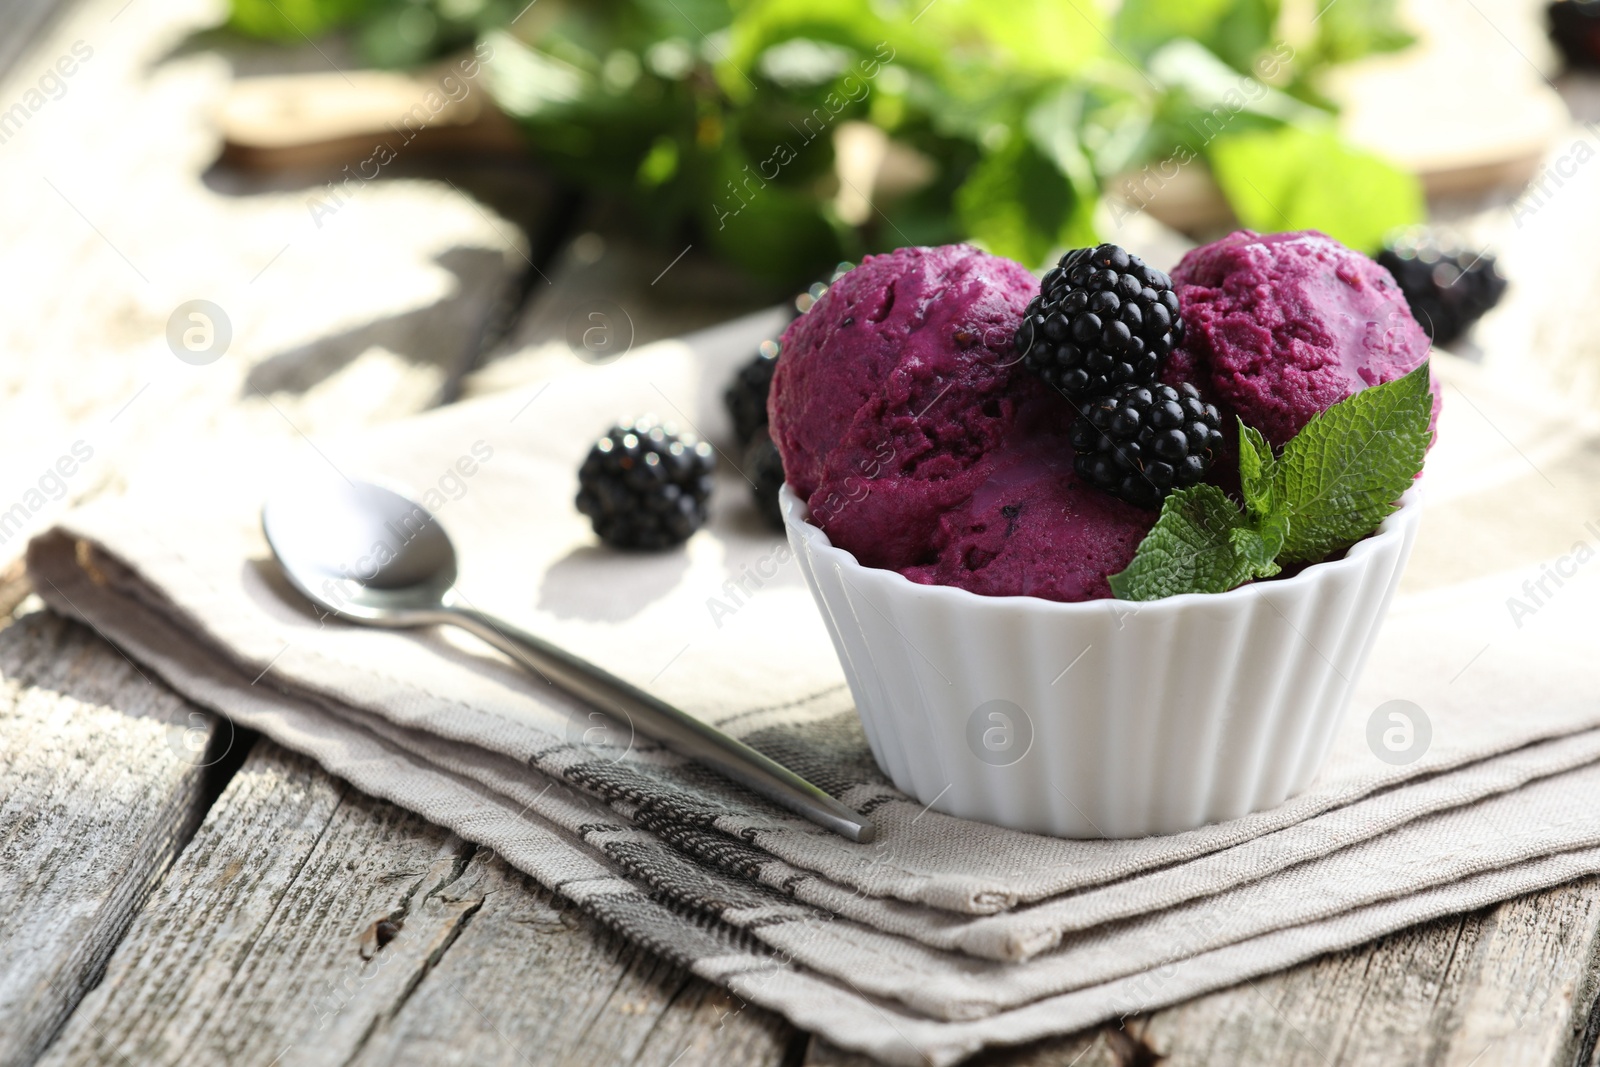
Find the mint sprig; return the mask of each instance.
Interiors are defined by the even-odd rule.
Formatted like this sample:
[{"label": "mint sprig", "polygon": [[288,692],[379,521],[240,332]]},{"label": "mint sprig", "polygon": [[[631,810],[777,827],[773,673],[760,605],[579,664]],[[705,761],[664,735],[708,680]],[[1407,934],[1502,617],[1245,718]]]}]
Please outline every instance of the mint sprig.
[{"label": "mint sprig", "polygon": [[1239,422],[1239,460],[1242,507],[1217,487],[1203,484],[1172,492],[1127,569],[1108,578],[1114,596],[1140,602],[1185,593],[1223,592],[1252,579],[1275,576],[1285,563],[1317,562],[1371,535],[1422,468],[1428,444],[1432,401],[1427,363],[1402,378],[1360,391],[1315,416],[1276,456],[1260,432]]},{"label": "mint sprig", "polygon": [[1159,520],[1144,539],[1127,569],[1108,578],[1114,595],[1123,600],[1149,600],[1185,592],[1225,590],[1253,577],[1262,554],[1233,540],[1235,534],[1248,536],[1253,533],[1238,506],[1219,488],[1207,483],[1174,491],[1165,500]]}]

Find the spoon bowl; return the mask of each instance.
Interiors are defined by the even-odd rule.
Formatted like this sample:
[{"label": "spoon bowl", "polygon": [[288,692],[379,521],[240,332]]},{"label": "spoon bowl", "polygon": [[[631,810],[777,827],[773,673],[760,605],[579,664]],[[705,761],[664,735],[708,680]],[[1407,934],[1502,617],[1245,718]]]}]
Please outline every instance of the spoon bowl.
[{"label": "spoon bowl", "polygon": [[409,626],[438,622],[437,609],[449,596],[458,574],[454,545],[433,515],[424,507],[395,491],[373,483],[340,481],[322,483],[269,499],[262,510],[262,527],[271,548],[292,585],[315,604],[340,616],[376,625]]}]

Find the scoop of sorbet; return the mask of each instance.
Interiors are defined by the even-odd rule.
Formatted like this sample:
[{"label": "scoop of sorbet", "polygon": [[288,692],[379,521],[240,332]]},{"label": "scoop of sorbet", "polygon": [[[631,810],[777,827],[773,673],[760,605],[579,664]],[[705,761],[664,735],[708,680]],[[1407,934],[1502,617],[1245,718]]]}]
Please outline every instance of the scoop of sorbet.
[{"label": "scoop of sorbet", "polygon": [[[1257,429],[1275,446],[1283,446],[1316,414],[1360,390],[1404,376],[1427,360],[1431,345],[1389,272],[1366,256],[1315,230],[1265,235],[1242,230],[1186,254],[1172,273],[1186,329],[1183,346],[1174,353],[1163,376],[1170,383],[1190,381],[1224,411],[1229,439],[1234,439],[1233,414]],[[1439,411],[1439,390],[1434,388],[1434,422]]]},{"label": "scoop of sorbet", "polygon": [[771,430],[790,486],[809,506],[812,520],[865,565],[898,570],[916,582],[952,585],[985,595],[1028,595],[1068,602],[1110,596],[1106,576],[1124,570],[1157,515],[1122,502],[1077,480],[1067,435],[1074,413],[1068,402],[1019,365],[1011,339],[1038,281],[1023,266],[966,246],[903,249],[864,260],[786,330],[769,400]]}]

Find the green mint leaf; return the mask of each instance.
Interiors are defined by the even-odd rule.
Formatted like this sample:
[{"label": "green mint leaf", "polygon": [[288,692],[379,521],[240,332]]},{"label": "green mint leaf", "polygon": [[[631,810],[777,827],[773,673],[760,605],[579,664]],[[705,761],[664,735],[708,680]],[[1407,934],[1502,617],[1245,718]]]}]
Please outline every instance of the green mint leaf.
[{"label": "green mint leaf", "polygon": [[[1235,548],[1234,533],[1249,533],[1244,514],[1219,487],[1203,483],[1168,494],[1158,521],[1141,543],[1129,567],[1108,579],[1113,593],[1118,599],[1144,601],[1185,593],[1226,591],[1251,577],[1260,558],[1247,559]],[[1272,553],[1265,558],[1270,566]]]},{"label": "green mint leaf", "polygon": [[1277,499],[1273,512],[1288,520],[1280,559],[1286,562],[1317,562],[1372,534],[1422,468],[1428,444],[1432,401],[1427,363],[1403,378],[1360,391],[1315,416],[1286,446],[1276,463],[1274,489]]},{"label": "green mint leaf", "polygon": [[1242,492],[1248,514],[1259,520],[1274,513],[1276,501],[1275,485],[1277,460],[1261,432],[1247,426],[1239,419],[1239,461]]},{"label": "green mint leaf", "polygon": [[1230,532],[1229,538],[1236,555],[1250,571],[1252,577],[1270,577],[1278,573],[1281,569],[1275,560],[1282,548],[1288,524],[1280,520],[1268,524],[1258,529],[1247,526],[1236,528]]}]

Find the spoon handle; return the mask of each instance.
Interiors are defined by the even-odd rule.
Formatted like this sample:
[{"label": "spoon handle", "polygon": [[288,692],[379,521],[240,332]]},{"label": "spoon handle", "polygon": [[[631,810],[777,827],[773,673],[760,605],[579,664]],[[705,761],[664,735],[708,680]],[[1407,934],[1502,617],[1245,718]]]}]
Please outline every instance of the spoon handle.
[{"label": "spoon handle", "polygon": [[635,729],[691,760],[714,769],[730,779],[821,826],[856,842],[871,842],[875,836],[874,824],[824,791],[763,754],[602,669],[496,617],[460,603],[447,604],[446,621],[463,628],[512,657],[529,670],[576,697],[607,710],[620,711]]}]

